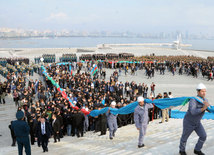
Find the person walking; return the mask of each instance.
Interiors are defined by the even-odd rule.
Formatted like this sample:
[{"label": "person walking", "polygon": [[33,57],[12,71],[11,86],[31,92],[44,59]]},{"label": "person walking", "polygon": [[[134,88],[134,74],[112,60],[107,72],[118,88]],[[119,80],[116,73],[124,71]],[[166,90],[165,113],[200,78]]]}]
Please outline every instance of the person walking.
[{"label": "person walking", "polygon": [[58,138],[58,143],[59,141],[60,143],[60,138],[59,134],[60,130],[60,123],[56,116],[56,114],[53,114],[52,117],[53,121],[52,122],[53,131],[54,139],[54,143],[56,143],[57,141]]},{"label": "person walking", "polygon": [[[112,114],[110,111],[110,108],[109,111],[106,113],[107,119],[109,130],[109,137],[112,141],[113,137],[115,137],[115,134],[118,127],[117,122],[117,115]],[[111,108],[115,108],[116,104],[115,100],[114,102],[113,100],[111,103]]]},{"label": "person walking", "polygon": [[210,105],[209,104],[207,99],[205,98],[206,94],[206,87],[204,84],[200,83],[197,87],[196,89],[197,91],[197,96],[196,98],[202,102],[204,103],[201,103],[195,99],[190,99],[189,104],[188,110],[183,120],[183,132],[180,140],[179,151],[180,155],[186,155],[185,149],[186,147],[186,143],[188,138],[194,130],[196,132],[199,137],[197,144],[196,144],[194,149],[194,153],[198,155],[204,155],[204,154],[201,150],[205,141],[206,141],[207,135],[203,126],[201,122],[201,120],[205,112]]},{"label": "person walking", "polygon": [[137,129],[138,131],[139,129],[138,149],[139,148],[141,148],[145,146],[143,142],[145,134],[146,134],[146,131],[149,120],[148,114],[148,110],[151,108],[153,108],[153,104],[145,104],[144,102],[144,98],[140,96],[137,100],[139,104],[135,109],[134,114],[134,119],[135,125]]},{"label": "person walking", "polygon": [[37,141],[37,137],[40,137],[41,145],[42,143],[43,152],[48,152],[48,143],[49,139],[51,136],[51,128],[49,122],[46,122],[45,118],[43,117],[41,117],[40,121],[37,126],[36,134],[36,138],[35,138]]}]

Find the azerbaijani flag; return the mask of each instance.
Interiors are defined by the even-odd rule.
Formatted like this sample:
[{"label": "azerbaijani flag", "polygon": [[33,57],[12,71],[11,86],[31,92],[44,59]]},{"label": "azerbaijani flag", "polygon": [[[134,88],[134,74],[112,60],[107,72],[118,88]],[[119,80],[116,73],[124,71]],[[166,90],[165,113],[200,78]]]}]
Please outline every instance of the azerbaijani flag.
[{"label": "azerbaijani flag", "polygon": [[72,76],[74,74],[72,70],[71,65],[69,65],[69,69]]},{"label": "azerbaijani flag", "polygon": [[91,74],[94,75],[98,70],[97,65],[95,64],[91,71]]}]

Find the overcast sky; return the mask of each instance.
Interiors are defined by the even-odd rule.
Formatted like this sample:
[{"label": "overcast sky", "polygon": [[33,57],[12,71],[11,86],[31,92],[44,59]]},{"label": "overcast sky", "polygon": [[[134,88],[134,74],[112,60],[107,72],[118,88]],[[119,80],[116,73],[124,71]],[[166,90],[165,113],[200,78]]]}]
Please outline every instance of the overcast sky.
[{"label": "overcast sky", "polygon": [[158,32],[187,31],[197,33],[210,33],[214,34],[214,0],[0,0],[0,27],[31,29],[44,30],[50,29],[51,30],[61,30],[66,29],[66,30],[89,31],[102,31],[121,32],[128,31],[140,33],[150,32]]}]

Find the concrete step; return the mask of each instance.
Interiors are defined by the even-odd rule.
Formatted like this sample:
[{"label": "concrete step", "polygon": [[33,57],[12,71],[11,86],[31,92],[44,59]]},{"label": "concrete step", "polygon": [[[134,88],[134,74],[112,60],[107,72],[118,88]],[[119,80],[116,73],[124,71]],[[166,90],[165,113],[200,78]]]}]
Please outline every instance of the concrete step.
[{"label": "concrete step", "polygon": [[[62,155],[71,154],[102,154],[109,154],[113,155],[122,154],[132,154],[136,155],[141,154],[151,155],[155,154],[160,155],[178,155],[179,145],[180,138],[182,133],[182,119],[170,119],[170,121],[163,124],[159,124],[160,120],[156,120],[152,122],[148,125],[147,132],[144,143],[145,143],[145,147],[140,149],[137,147],[138,141],[138,132],[134,125],[130,125],[117,129],[116,136],[113,140],[109,140],[108,136],[109,132],[106,133],[108,134],[103,136],[99,136],[98,137],[99,133],[88,132],[81,138],[65,136],[59,143],[53,143],[53,138],[50,139],[49,148],[49,152],[45,154],[57,155],[64,154]],[[213,132],[214,120],[202,120],[202,124],[203,124],[208,136],[207,140],[203,148],[205,154],[212,155],[214,150],[213,143],[214,139]],[[198,139],[197,133],[192,133],[188,140],[187,145],[187,150],[186,150],[188,154],[193,154],[193,150],[196,143]],[[6,154],[8,155],[17,154],[17,148],[7,147],[1,148],[0,154]],[[38,148],[36,145],[32,147],[32,154],[38,155],[42,153],[42,147]]]}]

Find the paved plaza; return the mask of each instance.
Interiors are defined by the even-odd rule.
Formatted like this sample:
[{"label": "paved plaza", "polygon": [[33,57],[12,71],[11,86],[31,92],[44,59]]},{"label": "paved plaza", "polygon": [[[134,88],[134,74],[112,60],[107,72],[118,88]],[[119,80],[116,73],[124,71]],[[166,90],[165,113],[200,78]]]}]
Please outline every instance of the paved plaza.
[{"label": "paved plaza", "polygon": [[[134,125],[130,125],[120,128],[117,132],[116,138],[111,142],[108,138],[108,133],[104,136],[98,137],[98,135],[88,131],[84,137],[79,139],[71,137],[67,137],[63,138],[61,142],[56,144],[53,143],[53,139],[50,140],[49,150],[51,150],[46,154],[70,154],[72,151],[72,154],[121,154],[119,153],[128,154],[178,154],[178,149],[179,141],[182,131],[182,120],[176,119],[172,119],[167,123],[161,124],[157,123],[161,120],[156,120],[153,122],[151,122],[148,128],[145,142],[147,147],[140,149],[136,148],[137,144],[138,133]],[[208,81],[200,76],[196,79],[191,76],[184,75],[180,76],[177,73],[174,77],[169,71],[164,75],[160,75],[157,72],[152,79],[147,79],[145,74],[145,70],[138,70],[135,76],[129,74],[125,76],[124,71],[118,80],[123,82],[130,81],[128,82],[134,81],[137,83],[141,82],[146,84],[150,87],[150,85],[153,81],[156,85],[155,93],[172,92],[174,97],[185,96],[194,96],[196,93],[195,89],[197,84],[201,82],[207,86],[207,97],[212,105],[214,102],[213,94],[214,90],[214,86],[212,81]],[[16,108],[11,95],[6,96],[6,105],[0,105],[0,125],[1,123],[0,134],[2,135],[0,138],[0,154],[17,154],[17,147],[12,147],[10,146],[12,142],[10,135],[10,131],[8,127],[10,121],[15,119]],[[213,139],[212,132],[214,124],[214,120],[202,120],[208,135],[208,139],[204,146],[205,153],[210,154],[214,150],[211,146]],[[194,134],[194,136],[192,135],[188,142],[187,152],[191,152],[198,137]],[[38,154],[42,153],[42,149],[36,146],[32,146],[32,154]],[[111,69],[106,69],[107,73],[106,80],[109,80],[110,75],[115,71]],[[35,74],[33,79],[41,79],[38,74]],[[187,105],[180,110],[186,111]],[[3,81],[5,80],[2,76],[1,79]],[[182,107],[178,107],[174,109],[179,109]]]}]

